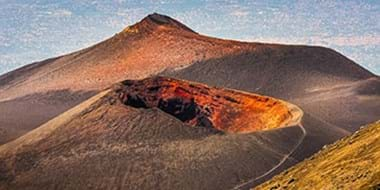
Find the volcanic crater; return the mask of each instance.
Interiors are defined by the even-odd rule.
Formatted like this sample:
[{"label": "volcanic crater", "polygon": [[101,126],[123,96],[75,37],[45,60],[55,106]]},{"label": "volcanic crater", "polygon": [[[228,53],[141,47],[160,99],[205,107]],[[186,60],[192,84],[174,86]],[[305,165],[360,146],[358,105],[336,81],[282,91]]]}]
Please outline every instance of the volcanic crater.
[{"label": "volcanic crater", "polygon": [[153,77],[140,80],[127,80],[121,83],[116,90],[118,97],[125,105],[137,108],[157,108],[191,126],[198,127],[213,128],[223,132],[244,133],[277,128],[294,125],[298,123],[302,115],[302,111],[296,106],[281,100],[270,97],[228,89],[214,88],[203,84],[163,77]]}]

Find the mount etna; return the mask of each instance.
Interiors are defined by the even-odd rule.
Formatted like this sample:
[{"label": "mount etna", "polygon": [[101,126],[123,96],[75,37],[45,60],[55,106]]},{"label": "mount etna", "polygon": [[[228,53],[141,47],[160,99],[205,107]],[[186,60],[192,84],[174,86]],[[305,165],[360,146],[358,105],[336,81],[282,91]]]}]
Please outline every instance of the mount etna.
[{"label": "mount etna", "polygon": [[[380,78],[334,50],[322,47],[241,42],[208,37],[195,32],[183,24],[167,16],[154,13],[103,42],[73,53],[31,64],[0,76],[0,189],[248,189],[258,185],[297,163],[311,165],[311,161],[301,162],[327,145],[355,132],[362,126],[380,119]],[[277,182],[272,181],[260,187],[277,187]],[[289,177],[282,174],[275,178],[287,182]],[[305,183],[293,187],[301,188],[314,183]],[[329,159],[328,155],[316,160]]]}]

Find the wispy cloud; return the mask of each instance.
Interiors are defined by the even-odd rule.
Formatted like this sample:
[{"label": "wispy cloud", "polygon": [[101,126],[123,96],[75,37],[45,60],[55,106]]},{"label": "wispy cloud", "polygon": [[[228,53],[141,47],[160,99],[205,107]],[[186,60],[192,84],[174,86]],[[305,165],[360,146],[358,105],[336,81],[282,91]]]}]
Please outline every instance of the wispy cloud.
[{"label": "wispy cloud", "polygon": [[230,15],[238,17],[244,17],[249,15],[251,13],[247,10],[241,10],[237,9],[239,10],[235,10],[231,12],[230,11]]},{"label": "wispy cloud", "polygon": [[57,17],[68,17],[72,15],[72,12],[70,10],[64,9],[56,9],[58,10],[47,11],[46,14]]}]

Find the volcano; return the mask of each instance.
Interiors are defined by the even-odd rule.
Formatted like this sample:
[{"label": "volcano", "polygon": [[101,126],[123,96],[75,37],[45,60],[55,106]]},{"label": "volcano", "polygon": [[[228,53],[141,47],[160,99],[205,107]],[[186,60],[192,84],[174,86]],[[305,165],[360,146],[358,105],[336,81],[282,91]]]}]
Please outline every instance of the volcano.
[{"label": "volcano", "polygon": [[106,90],[23,136],[0,147],[0,172],[0,189],[75,189],[100,188],[104,187],[122,189],[212,189],[231,188],[241,180],[253,177],[258,173],[267,171],[291,153],[302,138],[303,133],[299,130],[302,111],[292,104],[266,96],[210,87],[205,85],[167,78],[156,77],[137,81],[125,81]]},{"label": "volcano", "polygon": [[157,14],[152,14],[132,26],[128,27],[113,37],[91,47],[66,55],[31,64],[6,74],[0,76],[0,128],[2,132],[0,143],[4,143],[21,135],[37,127],[45,122],[113,84],[128,79],[140,79],[157,74],[167,69],[182,68],[197,62],[220,57],[249,49],[253,49],[256,45],[245,43],[229,41],[206,37],[198,34],[177,21],[166,16]]},{"label": "volcano", "polygon": [[356,131],[360,126],[380,119],[380,78],[332,49],[321,47],[239,42],[208,37],[197,33],[175,19],[159,14],[152,14],[103,42],[73,53],[31,64],[0,76],[0,169],[0,189],[23,189],[27,187],[38,189],[60,188],[65,189],[121,188],[136,189],[232,189],[251,188],[269,179],[276,174],[312,155],[324,146]]}]

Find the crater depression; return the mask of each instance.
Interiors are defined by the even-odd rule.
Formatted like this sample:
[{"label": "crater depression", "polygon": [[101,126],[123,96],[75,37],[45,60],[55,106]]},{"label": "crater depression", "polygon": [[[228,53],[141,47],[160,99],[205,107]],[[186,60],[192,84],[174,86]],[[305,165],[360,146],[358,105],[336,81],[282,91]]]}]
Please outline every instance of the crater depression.
[{"label": "crater depression", "polygon": [[123,82],[118,86],[116,91],[121,101],[126,105],[138,108],[157,108],[192,126],[214,128],[220,131],[238,133],[245,133],[288,126],[298,123],[302,115],[302,111],[297,107],[284,101],[269,97],[260,95],[227,89],[215,88],[208,87],[207,85],[180,80],[169,78],[157,77],[140,80],[128,80]]}]

